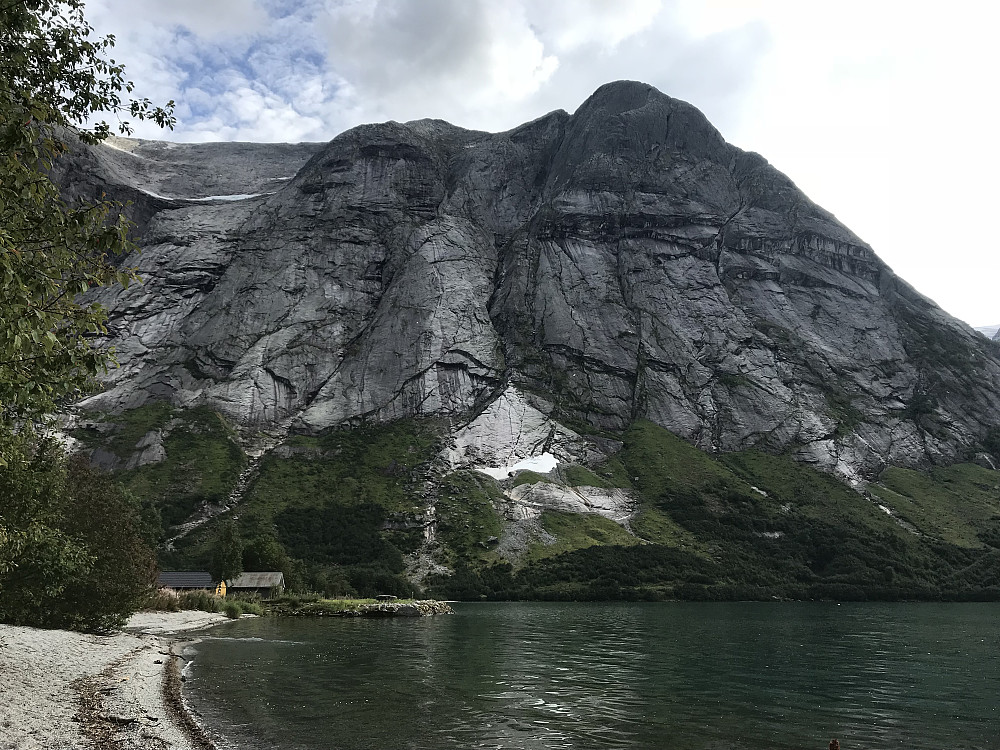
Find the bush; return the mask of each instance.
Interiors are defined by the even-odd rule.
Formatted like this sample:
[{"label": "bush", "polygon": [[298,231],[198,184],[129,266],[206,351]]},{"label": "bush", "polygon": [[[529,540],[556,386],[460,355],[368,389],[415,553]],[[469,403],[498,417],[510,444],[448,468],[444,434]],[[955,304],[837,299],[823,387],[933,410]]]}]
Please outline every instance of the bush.
[{"label": "bush", "polygon": [[145,609],[156,611],[180,611],[180,606],[179,595],[176,590],[163,588],[165,589],[158,589],[152,593],[144,606]]},{"label": "bush", "polygon": [[118,628],[148,599],[153,586],[155,566],[152,552],[143,540],[139,503],[104,474],[90,468],[84,459],[68,459],[61,447],[53,441],[38,438],[27,429],[15,434],[0,426],[0,498],[4,498],[0,523],[0,621],[23,625],[97,631]]},{"label": "bush", "polygon": [[192,590],[179,593],[179,608],[186,610],[199,610],[209,612],[220,612],[222,605],[222,599],[213,593],[206,590]]},{"label": "bush", "polygon": [[222,611],[229,619],[239,619],[243,613],[243,608],[239,602],[234,600],[227,600],[222,605]]}]

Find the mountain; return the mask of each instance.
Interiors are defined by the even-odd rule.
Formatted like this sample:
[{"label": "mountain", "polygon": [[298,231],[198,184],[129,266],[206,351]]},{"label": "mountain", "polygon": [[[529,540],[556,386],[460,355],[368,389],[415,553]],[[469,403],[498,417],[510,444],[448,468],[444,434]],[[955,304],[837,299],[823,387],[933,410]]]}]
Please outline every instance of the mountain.
[{"label": "mountain", "polygon": [[[305,489],[279,508],[270,500],[304,478],[291,465],[338,484],[367,465],[370,470],[341,508],[377,505],[373,529],[410,535],[393,547],[423,559],[421,577],[441,568],[433,549],[440,513],[483,511],[472,523],[485,538],[453,537],[447,562],[481,558],[479,547],[507,560],[554,534],[537,524],[541,513],[584,512],[612,524],[587,530],[617,547],[695,533],[661,510],[659,531],[634,534],[656,469],[635,458],[671,432],[708,456],[781,455],[848,480],[860,491],[887,472],[942,467],[975,458],[988,467],[1000,459],[1000,349],[900,280],[868,246],[758,155],[730,146],[697,109],[638,82],[617,82],[601,87],[571,115],[561,110],[501,134],[470,131],[436,120],[359,126],[324,144],[175,144],[117,139],[108,147],[78,150],[59,173],[70,195],[106,194],[129,199],[143,253],[134,259],[145,283],[94,297],[111,309],[111,339],[121,366],[109,373],[104,391],[81,402],[76,432],[104,465],[129,471],[136,486],[161,497],[171,481],[170,526],[201,506],[202,518],[256,496],[269,523],[281,516],[281,544],[316,562],[328,554],[290,509],[307,502]],[[744,500],[769,496],[749,469],[711,463],[704,470]],[[900,517],[888,498],[868,494],[898,533]],[[386,462],[368,465],[360,434]],[[200,490],[177,489],[178,466]],[[153,480],[172,454],[188,458]]]},{"label": "mountain", "polygon": [[503,134],[473,133],[435,120],[360,126],[319,147],[139,144],[113,162],[101,148],[105,179],[139,198],[144,250],[137,263],[147,283],[107,298],[121,367],[112,374],[110,388],[84,407],[116,410],[164,397],[179,405],[209,404],[243,427],[287,425],[306,433],[358,421],[438,414],[460,419],[516,392],[536,394],[562,417],[619,430],[643,416],[708,450],[797,447],[800,457],[851,476],[871,474],[890,464],[917,465],[957,459],[977,446],[1000,417],[1000,359],[996,350],[896,277],[864,243],[757,155],[730,146],[696,109],[641,83],[621,82],[602,87],[572,115],[556,112]]},{"label": "mountain", "polygon": [[988,338],[995,340],[1000,333],[1000,324],[996,325],[975,327],[975,330],[981,333]]}]

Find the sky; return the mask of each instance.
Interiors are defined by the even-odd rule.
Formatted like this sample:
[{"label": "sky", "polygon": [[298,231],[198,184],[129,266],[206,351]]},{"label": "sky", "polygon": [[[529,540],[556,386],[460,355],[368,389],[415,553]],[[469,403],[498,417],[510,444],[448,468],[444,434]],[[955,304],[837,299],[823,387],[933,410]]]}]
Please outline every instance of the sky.
[{"label": "sky", "polygon": [[572,113],[600,84],[619,79],[640,80],[700,108],[731,144],[759,153],[869,244],[894,271],[953,315],[977,327],[1000,322],[1000,244],[990,228],[1000,193],[1000,159],[995,136],[1000,85],[999,4],[988,0],[498,0],[158,0],[87,0],[87,18],[98,33],[116,35],[115,60],[124,63],[138,94],[158,102],[174,99],[178,124],[171,134],[140,123],[135,136],[178,141],[236,140],[266,142],[325,141],[360,123],[433,117],[474,129],[500,132],[559,108]]}]

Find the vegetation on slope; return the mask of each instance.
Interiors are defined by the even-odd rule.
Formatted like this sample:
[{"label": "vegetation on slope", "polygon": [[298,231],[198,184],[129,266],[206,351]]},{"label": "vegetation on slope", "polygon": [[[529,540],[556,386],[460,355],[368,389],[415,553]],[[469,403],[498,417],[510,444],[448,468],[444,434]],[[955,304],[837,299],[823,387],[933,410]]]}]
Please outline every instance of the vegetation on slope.
[{"label": "vegetation on slope", "polygon": [[[639,500],[628,530],[599,515],[544,511],[516,557],[504,545],[506,523],[500,515],[506,501],[499,483],[476,471],[448,471],[437,464],[442,426],[430,421],[402,421],[391,424],[333,431],[321,437],[295,437],[265,458],[237,513],[246,570],[282,570],[292,588],[331,596],[418,593],[405,576],[405,560],[420,549],[454,572],[429,576],[427,593],[444,598],[645,599],[898,598],[1000,598],[1000,483],[995,472],[969,464],[921,472],[890,468],[866,496],[792,458],[751,451],[712,457],[650,422],[638,422],[622,436],[623,450],[596,467],[562,466],[547,476],[525,471],[503,484],[508,489],[538,482],[628,490]],[[185,440],[204,440],[198,452],[229,468],[233,482],[243,456],[222,460],[232,442],[226,429],[208,430],[209,416],[163,413],[151,406],[148,413],[122,416],[119,445],[140,439],[148,429],[171,422],[166,463],[122,473],[131,488],[158,488],[152,477],[179,474],[198,463],[182,442],[171,443],[180,419],[197,427]],[[181,541],[161,562],[172,567],[206,568],[217,543],[219,519]],[[426,526],[436,523],[436,546],[424,548]],[[436,517],[427,516],[427,502],[434,501]],[[188,481],[206,496],[194,473]]]},{"label": "vegetation on slope", "polygon": [[220,415],[204,407],[185,410],[175,409],[165,402],[155,402],[117,415],[100,415],[95,426],[75,430],[74,436],[86,446],[103,450],[123,464],[139,450],[138,446],[147,434],[161,431],[166,460],[122,471],[117,475],[124,486],[143,501],[148,522],[162,541],[169,528],[185,521],[203,504],[223,503],[231,493],[247,460],[231,428]]},{"label": "vegetation on slope", "polygon": [[[248,570],[281,570],[291,586],[332,596],[383,593],[410,597],[416,590],[404,575],[404,555],[417,550],[423,538],[422,473],[440,450],[437,426],[430,422],[407,421],[386,425],[337,430],[319,437],[294,436],[281,451],[267,456],[261,463],[256,480],[246,492],[239,511],[238,525],[244,544],[244,568]],[[178,567],[205,567],[213,552],[215,524],[210,524],[180,542],[171,562]]]},{"label": "vegetation on slope", "polygon": [[[614,459],[621,462],[641,499],[641,511],[631,526],[648,544],[625,546],[615,542],[585,546],[533,560],[517,570],[510,566],[467,567],[452,579],[438,578],[435,591],[445,596],[455,593],[491,598],[689,598],[698,599],[835,598],[839,599],[958,598],[999,598],[997,558],[947,540],[914,533],[867,498],[827,475],[785,457],[749,451],[713,458],[651,423],[639,422],[624,437],[625,449]],[[962,464],[931,475],[912,474],[931,484],[940,500],[923,488],[921,496],[944,514],[936,519],[940,529],[959,522],[952,514],[969,516],[968,502],[976,507],[972,518],[987,539],[999,519],[996,492],[989,496],[996,473]],[[943,500],[945,491],[966,496],[966,505]],[[899,470],[890,470],[885,481],[899,485]],[[893,508],[897,515],[905,517],[905,508]]]}]

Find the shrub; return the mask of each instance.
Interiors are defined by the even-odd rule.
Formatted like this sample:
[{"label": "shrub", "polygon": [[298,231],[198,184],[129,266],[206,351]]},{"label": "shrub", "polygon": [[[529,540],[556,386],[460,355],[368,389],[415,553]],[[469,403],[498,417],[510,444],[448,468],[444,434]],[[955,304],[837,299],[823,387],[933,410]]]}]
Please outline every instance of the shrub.
[{"label": "shrub", "polygon": [[240,602],[233,600],[227,600],[222,605],[222,611],[229,619],[239,619],[243,613],[243,608]]},{"label": "shrub", "polygon": [[104,474],[89,467],[84,459],[69,460],[56,442],[38,438],[26,429],[16,434],[0,426],[0,498],[4,498],[0,522],[0,621],[23,625],[97,631],[120,627],[148,598],[152,588],[155,566],[153,555],[143,539],[139,506],[135,499]]},{"label": "shrub", "polygon": [[191,610],[199,610],[209,612],[219,612],[222,605],[222,599],[211,592],[204,590],[192,590],[179,593],[179,605],[180,609]]},{"label": "shrub", "polygon": [[180,611],[180,604],[179,595],[176,590],[163,588],[157,590],[151,594],[145,605],[145,609],[157,611]]}]

